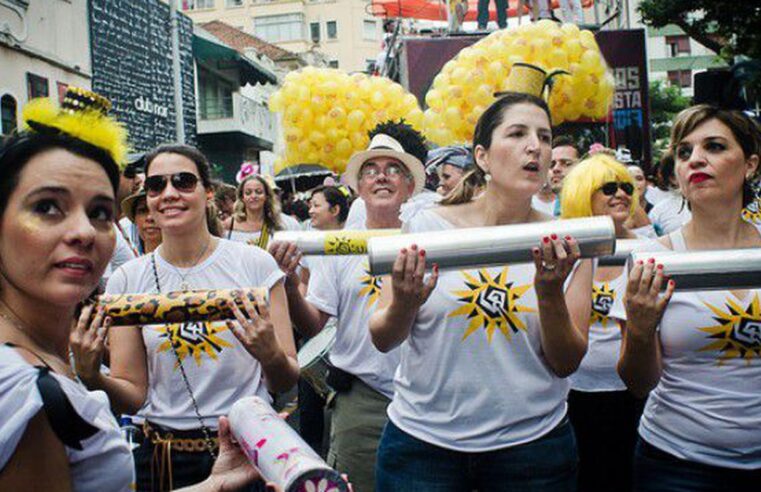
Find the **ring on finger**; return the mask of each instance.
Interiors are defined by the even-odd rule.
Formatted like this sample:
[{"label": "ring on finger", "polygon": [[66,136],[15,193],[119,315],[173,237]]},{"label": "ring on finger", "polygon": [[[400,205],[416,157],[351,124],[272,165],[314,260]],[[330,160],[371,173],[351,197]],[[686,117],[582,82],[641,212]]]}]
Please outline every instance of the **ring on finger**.
[{"label": "ring on finger", "polygon": [[558,265],[549,263],[542,261],[542,269],[548,271],[552,271],[556,269]]}]

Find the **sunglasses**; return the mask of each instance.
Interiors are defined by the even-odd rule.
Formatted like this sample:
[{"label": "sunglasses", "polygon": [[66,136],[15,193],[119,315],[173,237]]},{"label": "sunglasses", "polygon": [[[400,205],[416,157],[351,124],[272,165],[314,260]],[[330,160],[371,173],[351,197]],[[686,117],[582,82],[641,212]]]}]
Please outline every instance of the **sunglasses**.
[{"label": "sunglasses", "polygon": [[178,173],[163,175],[155,175],[147,177],[144,182],[144,187],[147,194],[153,197],[157,196],[163,192],[170,180],[174,189],[180,192],[189,193],[195,190],[199,180],[198,176],[190,172],[178,172]]},{"label": "sunglasses", "polygon": [[623,182],[606,182],[600,189],[605,196],[613,196],[620,189],[629,196],[633,195],[634,187],[631,183]]}]

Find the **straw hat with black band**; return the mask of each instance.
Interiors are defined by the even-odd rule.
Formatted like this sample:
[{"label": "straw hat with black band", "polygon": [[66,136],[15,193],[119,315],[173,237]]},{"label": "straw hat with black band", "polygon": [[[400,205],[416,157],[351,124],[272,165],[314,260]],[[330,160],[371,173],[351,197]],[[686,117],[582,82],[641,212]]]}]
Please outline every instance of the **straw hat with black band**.
[{"label": "straw hat with black band", "polygon": [[147,199],[147,194],[142,186],[137,192],[125,198],[121,203],[121,209],[126,217],[128,217],[134,224],[136,212],[136,207],[137,203],[140,198]]},{"label": "straw hat with black band", "polygon": [[426,178],[424,165],[418,158],[406,152],[401,143],[392,137],[382,133],[374,135],[368,146],[367,150],[356,153],[350,159],[346,167],[345,176],[346,183],[356,190],[358,186],[359,173],[363,164],[370,160],[380,157],[386,157],[393,158],[401,162],[409,172],[413,179],[415,186],[413,196],[423,190]]}]

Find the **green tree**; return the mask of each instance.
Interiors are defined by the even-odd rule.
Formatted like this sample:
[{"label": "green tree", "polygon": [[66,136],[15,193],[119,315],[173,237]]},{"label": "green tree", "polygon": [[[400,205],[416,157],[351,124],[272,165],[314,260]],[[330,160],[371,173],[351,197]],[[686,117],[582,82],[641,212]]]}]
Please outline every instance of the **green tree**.
[{"label": "green tree", "polygon": [[761,6],[756,0],[642,0],[638,8],[645,24],[658,28],[671,24],[677,25],[688,35],[699,43],[731,62],[734,56],[741,55],[756,59],[761,58]]},{"label": "green tree", "polygon": [[679,88],[661,80],[651,81],[649,86],[650,108],[650,115],[652,131],[654,157],[658,157],[667,144],[673,120],[678,113],[690,105],[690,99],[682,94]]}]

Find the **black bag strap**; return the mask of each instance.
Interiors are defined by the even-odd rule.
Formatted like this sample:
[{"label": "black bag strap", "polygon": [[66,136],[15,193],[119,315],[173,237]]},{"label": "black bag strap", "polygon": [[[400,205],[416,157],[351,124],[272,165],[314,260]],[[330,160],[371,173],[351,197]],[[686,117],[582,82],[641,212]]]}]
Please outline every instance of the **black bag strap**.
[{"label": "black bag strap", "polygon": [[49,367],[38,367],[38,376],[36,384],[43,401],[43,408],[53,431],[65,446],[78,450],[82,450],[81,441],[89,438],[100,430],[86,421],[76,412],[60,384],[50,372]]}]

